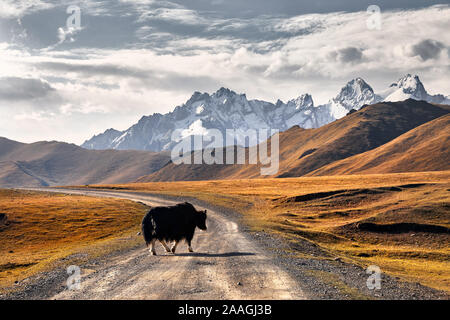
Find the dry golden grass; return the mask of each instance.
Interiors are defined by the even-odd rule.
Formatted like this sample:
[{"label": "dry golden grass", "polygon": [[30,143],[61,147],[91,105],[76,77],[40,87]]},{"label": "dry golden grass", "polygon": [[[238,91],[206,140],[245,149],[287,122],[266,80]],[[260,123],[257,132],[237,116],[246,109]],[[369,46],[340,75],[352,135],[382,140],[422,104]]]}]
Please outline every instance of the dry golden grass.
[{"label": "dry golden grass", "polygon": [[115,240],[129,234],[135,233],[146,210],[145,206],[131,201],[49,193],[5,190],[0,190],[0,212],[7,215],[7,223],[0,225],[0,289],[11,286],[14,282],[30,276],[37,272],[45,270],[54,262],[60,259],[83,250],[91,256],[103,254],[125,244]]},{"label": "dry golden grass", "polygon": [[[358,224],[364,222],[379,224],[415,223],[419,225],[430,225],[450,228],[450,171],[438,172],[408,173],[396,174],[311,177],[276,179],[141,183],[123,185],[89,186],[103,189],[136,190],[157,194],[192,197],[232,209],[242,214],[244,221],[257,230],[266,230],[280,235],[293,242],[303,239],[316,243],[326,251],[361,265],[378,264],[383,271],[410,281],[415,281],[441,290],[450,291],[450,239],[448,233],[413,232],[397,233],[386,233],[370,232],[359,229]],[[330,191],[343,191],[338,194],[313,198],[308,201],[295,201],[295,197]],[[379,188],[408,185],[419,184],[419,185],[390,190]],[[359,189],[358,193],[345,191]]]},{"label": "dry golden grass", "polygon": [[426,123],[414,129],[379,147],[371,150],[324,166],[308,174],[312,176],[324,175],[328,176],[332,175],[355,174],[387,173],[404,172],[431,171],[438,169],[443,170],[450,170],[450,113],[439,118]]}]

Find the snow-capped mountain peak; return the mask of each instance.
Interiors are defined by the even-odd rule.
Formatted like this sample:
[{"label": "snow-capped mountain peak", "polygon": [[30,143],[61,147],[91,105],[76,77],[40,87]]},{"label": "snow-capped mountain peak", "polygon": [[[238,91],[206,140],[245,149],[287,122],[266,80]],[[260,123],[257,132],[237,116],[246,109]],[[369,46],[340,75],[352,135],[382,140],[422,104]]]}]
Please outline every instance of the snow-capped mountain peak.
[{"label": "snow-capped mountain peak", "polygon": [[401,78],[395,83],[390,85],[391,91],[385,99],[387,101],[398,101],[405,100],[411,98],[417,100],[427,100],[428,95],[422,83],[417,75],[408,74]]},{"label": "snow-capped mountain peak", "polygon": [[302,94],[296,99],[292,100],[295,105],[296,105],[295,109],[297,110],[306,109],[313,107],[314,107],[314,103],[311,95],[309,94]]},{"label": "snow-capped mountain peak", "polygon": [[104,133],[96,135],[82,145],[84,148],[91,149],[97,149],[98,146],[105,145],[110,145],[112,141],[116,139],[122,135],[122,132],[111,128],[111,129],[106,130]]},{"label": "snow-capped mountain peak", "polygon": [[408,74],[403,77],[399,79],[396,83],[391,84],[390,88],[386,91],[382,93],[383,99],[385,101],[395,102],[396,101],[403,101],[407,99],[421,100],[426,101],[432,103],[441,103],[448,104],[449,100],[442,95],[429,95],[419,77],[420,76]]},{"label": "snow-capped mountain peak", "polygon": [[225,96],[230,96],[237,95],[236,92],[233,91],[227,88],[223,87],[222,87],[211,96],[219,98]]},{"label": "snow-capped mountain peak", "polygon": [[329,103],[318,107],[318,111],[323,122],[328,123],[346,116],[352,109],[359,110],[362,106],[376,103],[381,101],[381,97],[375,94],[371,86],[366,83],[362,78],[357,78],[348,82],[341,90],[337,96],[329,101]]},{"label": "snow-capped mountain peak", "polygon": [[391,84],[390,88],[391,87],[402,88],[407,92],[414,92],[419,89],[424,89],[423,85],[418,76],[416,75],[415,75],[408,74],[403,77],[399,79],[396,83]]},{"label": "snow-capped mountain peak", "polygon": [[363,105],[375,103],[381,99],[376,96],[371,86],[366,83],[362,78],[356,78],[347,83],[341,90],[339,94],[332,100],[333,103],[338,104],[342,106],[348,111],[361,108]]}]

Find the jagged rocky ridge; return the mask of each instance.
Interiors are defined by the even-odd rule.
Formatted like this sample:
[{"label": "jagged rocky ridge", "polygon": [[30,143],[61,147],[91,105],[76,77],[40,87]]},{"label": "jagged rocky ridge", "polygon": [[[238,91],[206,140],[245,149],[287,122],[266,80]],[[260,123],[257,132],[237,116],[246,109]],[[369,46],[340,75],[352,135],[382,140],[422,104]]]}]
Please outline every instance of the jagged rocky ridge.
[{"label": "jagged rocky ridge", "polygon": [[257,100],[248,100],[245,94],[238,94],[226,88],[222,88],[213,94],[196,92],[184,105],[176,107],[174,111],[164,115],[158,113],[142,117],[138,123],[124,131],[110,129],[101,134],[95,136],[81,146],[88,149],[146,150],[155,151],[170,150],[176,142],[172,141],[172,133],[178,129],[182,129],[182,136],[199,135],[205,134],[208,129],[217,129],[223,132],[227,129],[237,129],[241,130],[269,128],[284,131],[296,125],[306,129],[317,128],[343,117],[352,110],[359,110],[362,106],[376,103],[382,101],[402,101],[409,98],[435,103],[450,104],[450,99],[441,95],[429,95],[426,91],[418,76],[408,74],[391,85],[389,89],[379,94],[375,94],[374,90],[362,78],[357,78],[347,83],[336,97],[330,100],[327,104],[315,106],[311,95],[305,94],[285,103],[280,100],[275,104],[269,102]]}]

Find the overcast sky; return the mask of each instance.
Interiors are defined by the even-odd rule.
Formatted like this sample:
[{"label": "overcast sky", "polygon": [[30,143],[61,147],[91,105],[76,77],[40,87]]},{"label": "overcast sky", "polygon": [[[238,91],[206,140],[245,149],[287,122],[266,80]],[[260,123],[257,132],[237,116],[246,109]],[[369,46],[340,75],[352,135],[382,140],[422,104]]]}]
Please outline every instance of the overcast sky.
[{"label": "overcast sky", "polygon": [[[0,0],[0,136],[20,141],[58,140],[80,144],[86,139],[109,128],[126,129],[144,115],[169,112],[183,103],[196,91],[212,93],[223,86],[254,99],[262,99],[275,102],[279,98],[285,101],[310,92],[317,106],[335,96],[347,81],[361,76],[377,91],[383,90],[406,73],[418,74],[429,93],[450,95],[450,1],[408,0],[395,1],[333,0],[306,1],[294,0],[174,0],[168,1],[150,0],[56,1],[34,0]],[[68,29],[66,22],[70,15],[66,11],[71,4],[80,7],[80,29]],[[380,21],[373,12],[366,12],[369,5],[378,5],[381,10]]]}]

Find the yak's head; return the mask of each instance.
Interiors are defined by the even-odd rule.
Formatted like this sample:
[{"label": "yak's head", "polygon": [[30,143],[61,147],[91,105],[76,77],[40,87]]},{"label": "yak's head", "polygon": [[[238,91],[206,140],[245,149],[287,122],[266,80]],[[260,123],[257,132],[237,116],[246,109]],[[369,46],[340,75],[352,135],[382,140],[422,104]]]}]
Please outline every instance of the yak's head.
[{"label": "yak's head", "polygon": [[207,214],[207,210],[203,210],[205,211],[198,211],[196,218],[196,224],[199,229],[203,230],[207,230],[206,224]]}]

